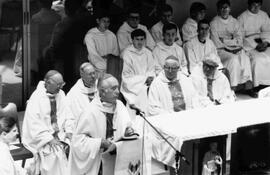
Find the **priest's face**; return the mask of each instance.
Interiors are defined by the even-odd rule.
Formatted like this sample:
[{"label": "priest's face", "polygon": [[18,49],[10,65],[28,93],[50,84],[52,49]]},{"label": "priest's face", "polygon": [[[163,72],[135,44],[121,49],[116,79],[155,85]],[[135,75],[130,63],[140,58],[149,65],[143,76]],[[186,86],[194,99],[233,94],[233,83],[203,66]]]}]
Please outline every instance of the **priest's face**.
[{"label": "priest's face", "polygon": [[230,5],[228,4],[223,4],[218,10],[218,12],[219,16],[223,19],[227,19],[229,17],[231,9],[230,10]]},{"label": "priest's face", "polygon": [[61,89],[62,89],[65,84],[65,81],[64,83],[63,78],[61,74],[56,74],[52,76],[47,80],[45,80],[45,87],[47,91],[47,93],[53,94],[57,94],[60,90]]},{"label": "priest's face", "polygon": [[91,65],[86,66],[88,67],[83,68],[83,70],[81,70],[80,74],[82,79],[84,83],[87,87],[92,87],[95,83],[97,78],[97,74],[93,66]]},{"label": "priest's face", "polygon": [[105,32],[109,27],[110,23],[110,18],[108,17],[103,17],[99,19],[97,19],[98,28],[101,32]]},{"label": "priest's face", "polygon": [[4,132],[1,133],[1,137],[4,141],[5,143],[9,144],[13,142],[15,142],[18,137],[18,129],[16,125],[14,125],[14,126],[8,133]]},{"label": "priest's face", "polygon": [[165,61],[164,70],[166,78],[171,81],[177,78],[177,74],[179,70],[180,66],[178,61],[171,59],[169,59]]},{"label": "priest's face", "polygon": [[174,41],[175,42],[177,36],[177,32],[176,29],[171,29],[164,32],[166,33],[163,33],[163,39],[165,44],[169,46],[173,45]]},{"label": "priest's face", "polygon": [[138,13],[130,13],[127,20],[128,25],[132,28],[136,29],[138,27],[140,20],[140,14]]},{"label": "priest's face", "polygon": [[132,41],[133,43],[133,45],[136,49],[141,50],[145,44],[145,37],[143,36],[135,36]]},{"label": "priest's face", "polygon": [[209,25],[208,24],[200,23],[198,27],[198,37],[200,41],[205,41],[206,39],[209,34]]},{"label": "priest's face", "polygon": [[170,11],[166,11],[168,12],[163,12],[161,18],[162,23],[164,24],[172,21],[172,12]]},{"label": "priest's face", "polygon": [[251,13],[256,14],[258,13],[261,8],[262,4],[260,3],[259,3],[253,2],[255,3],[251,3],[248,8]]},{"label": "priest's face", "polygon": [[118,99],[119,93],[119,84],[116,78],[112,77],[111,77],[107,79],[102,83],[102,90],[100,92],[100,97],[102,101],[114,104],[116,104],[116,100]]}]

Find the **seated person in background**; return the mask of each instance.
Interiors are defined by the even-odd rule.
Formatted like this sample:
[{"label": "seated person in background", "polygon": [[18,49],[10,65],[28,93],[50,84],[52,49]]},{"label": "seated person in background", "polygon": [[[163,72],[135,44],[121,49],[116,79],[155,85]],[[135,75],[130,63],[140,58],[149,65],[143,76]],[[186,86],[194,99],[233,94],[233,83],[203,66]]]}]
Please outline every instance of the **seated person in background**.
[{"label": "seated person in background", "polygon": [[208,98],[215,104],[221,104],[225,103],[234,102],[235,98],[231,89],[230,86],[229,82],[227,78],[222,72],[217,69],[218,65],[218,63],[213,60],[209,59],[203,61],[203,65],[201,66],[197,66],[194,70],[191,75],[194,87],[199,94],[200,96]]},{"label": "seated person in background", "polygon": [[[159,9],[161,9],[160,16],[161,16],[161,20],[157,23],[151,28],[151,33],[156,43],[161,42],[163,40],[163,36],[162,29],[165,23],[166,24],[172,22],[172,20],[173,10],[171,6],[167,4],[165,4]],[[175,38],[175,42],[180,46],[182,46],[182,40],[180,36],[179,30],[177,27],[177,37]]]},{"label": "seated person in background", "polygon": [[129,136],[133,134],[133,130],[130,125],[130,120],[128,112],[126,108],[121,101],[117,100],[119,93],[119,86],[118,82],[116,78],[109,74],[104,74],[104,76],[99,79],[98,84],[98,92],[99,96],[96,96],[92,102],[86,110],[82,112],[78,119],[78,121],[72,139],[71,146],[71,150],[69,160],[69,166],[68,170],[71,175],[79,174],[80,175],[98,175],[101,167],[101,163],[102,153],[107,150],[109,147],[111,148],[115,147],[116,142],[124,136]]},{"label": "seated person in background", "polygon": [[90,103],[94,98],[97,94],[97,86],[96,88],[97,82],[97,74],[94,68],[90,63],[86,62],[87,63],[83,63],[80,67],[80,75],[81,77],[76,83],[70,90],[67,94],[67,101],[70,109],[75,119],[76,120],[85,109],[89,107]]},{"label": "seated person in background", "polygon": [[193,86],[191,79],[189,78],[180,71],[180,64],[177,58],[173,56],[169,56],[165,61],[163,69],[157,77],[155,78],[150,87],[148,96],[149,100],[149,107],[148,111],[151,116],[165,113],[176,112],[196,107],[197,94]]},{"label": "seated person in background", "polygon": [[98,72],[98,74],[101,74],[107,71],[107,61],[110,59],[116,58],[121,59],[117,56],[119,56],[119,51],[117,41],[115,34],[108,29],[110,24],[110,19],[109,14],[104,11],[100,11],[97,16],[96,20],[97,24],[97,27],[90,29],[87,33],[84,39],[88,52],[88,57],[89,61],[95,68]]},{"label": "seated person in background", "polygon": [[218,16],[214,17],[210,24],[211,38],[217,48],[221,61],[223,64],[224,68],[228,69],[230,82],[232,89],[236,90],[238,85],[246,83],[246,88],[250,88],[252,78],[250,60],[243,49],[243,40],[240,26],[237,20],[230,15],[230,4],[229,0],[220,0],[217,2],[217,6]]},{"label": "seated person in background", "polygon": [[209,146],[210,146],[210,150],[209,151],[205,153],[203,160],[203,166],[202,175],[222,175],[222,159],[220,155],[220,154],[217,149],[218,145],[217,142],[211,142]]},{"label": "seated person in background", "polygon": [[244,48],[248,53],[250,57],[251,61],[251,66],[253,81],[253,87],[257,88],[252,92],[256,95],[256,91],[260,89],[255,87],[257,87],[260,85],[270,85],[270,47],[269,49],[270,43],[270,20],[268,14],[261,10],[263,0],[248,0],[248,9],[241,14],[238,18],[239,23],[243,30],[244,44]]},{"label": "seated person in background", "polygon": [[19,133],[16,124],[16,120],[12,117],[2,116],[1,114],[0,119],[0,154],[1,152],[0,161],[0,174],[3,175],[26,175],[26,171],[21,167],[18,167],[15,163],[10,152],[10,151],[9,147],[10,143],[15,142]]},{"label": "seated person in background", "polygon": [[67,175],[67,160],[64,149],[64,145],[70,141],[73,130],[73,119],[66,102],[66,98],[64,92],[61,90],[65,84],[62,75],[58,72],[54,70],[49,70],[45,76],[44,81],[40,81],[36,89],[32,94],[27,103],[22,129],[22,142],[26,148],[34,154],[36,164],[40,168],[35,171],[42,173],[40,175]]},{"label": "seated person in background", "polygon": [[[120,90],[127,102],[127,106],[134,105],[140,108],[146,112],[147,110],[147,92],[148,88],[153,80],[155,76],[155,62],[152,55],[151,51],[145,47],[146,33],[140,29],[135,29],[131,34],[133,44],[128,47],[124,50],[122,55],[124,62],[122,74],[122,82]],[[136,115],[132,115],[132,117],[134,116]]]},{"label": "seated person in background", "polygon": [[163,32],[163,41],[162,41],[158,43],[153,51],[153,55],[154,59],[156,62],[156,74],[158,74],[163,68],[165,61],[167,57],[172,56],[176,57],[179,61],[180,67],[179,66],[180,70],[181,71],[185,74],[188,74],[186,57],[185,56],[183,49],[178,45],[175,43],[175,39],[177,36],[177,26],[173,23],[168,23],[164,25],[162,30]]},{"label": "seated person in background", "polygon": [[197,32],[198,30],[198,35],[186,43],[184,45],[184,49],[186,56],[188,64],[189,73],[192,73],[194,68],[198,66],[202,66],[202,64],[203,60],[210,59],[217,60],[215,61],[219,64],[219,68],[222,68],[223,66],[217,53],[217,50],[213,42],[209,39],[208,34],[209,36],[209,24],[207,20],[204,19],[198,22],[198,27]]},{"label": "seated person in background", "polygon": [[127,47],[132,44],[131,33],[133,31],[136,29],[140,29],[144,31],[146,34],[146,42],[145,44],[148,49],[153,50],[156,44],[146,26],[139,24],[140,20],[140,14],[138,9],[133,8],[129,10],[127,16],[128,14],[127,19],[120,27],[117,32],[117,37],[120,50],[121,53],[126,47]]},{"label": "seated person in background", "polygon": [[199,2],[195,2],[191,4],[190,11],[190,17],[187,19],[182,27],[183,42],[186,42],[197,36],[197,23],[201,20],[205,18],[206,8],[206,7],[203,3]]}]

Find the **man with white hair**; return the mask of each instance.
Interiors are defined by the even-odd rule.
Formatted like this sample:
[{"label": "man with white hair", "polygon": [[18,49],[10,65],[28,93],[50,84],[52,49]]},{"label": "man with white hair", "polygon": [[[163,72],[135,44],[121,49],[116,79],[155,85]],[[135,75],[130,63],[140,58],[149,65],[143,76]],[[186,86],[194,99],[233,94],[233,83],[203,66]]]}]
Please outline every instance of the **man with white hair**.
[{"label": "man with white hair", "polygon": [[35,170],[41,173],[41,175],[67,175],[67,159],[64,150],[64,146],[62,142],[68,142],[73,131],[73,122],[72,116],[67,106],[64,92],[61,90],[65,84],[62,76],[59,72],[54,70],[49,70],[45,76],[44,81],[40,81],[36,89],[33,93],[28,101],[25,113],[22,129],[22,141],[26,148],[30,150],[34,155],[38,169]]},{"label": "man with white hair", "polygon": [[[69,160],[69,166],[68,170],[71,175],[77,174],[78,175],[98,175],[101,167],[101,163],[102,153],[106,151],[111,151],[115,149],[115,142],[122,138],[124,136],[131,136],[134,132],[130,125],[130,120],[128,112],[126,108],[121,101],[117,100],[119,93],[119,86],[118,82],[116,78],[109,74],[104,74],[104,76],[99,79],[98,84],[98,92],[99,96],[96,96],[91,103],[88,108],[80,114],[72,139],[71,146],[71,150]],[[104,168],[104,161],[102,166]]]},{"label": "man with white hair", "polygon": [[77,119],[82,112],[87,108],[89,107],[91,101],[93,100],[97,93],[97,86],[96,88],[97,82],[97,74],[92,64],[87,62],[84,63],[80,65],[80,75],[81,77],[76,83],[70,90],[67,94],[67,99],[69,107],[70,108],[74,118]]}]

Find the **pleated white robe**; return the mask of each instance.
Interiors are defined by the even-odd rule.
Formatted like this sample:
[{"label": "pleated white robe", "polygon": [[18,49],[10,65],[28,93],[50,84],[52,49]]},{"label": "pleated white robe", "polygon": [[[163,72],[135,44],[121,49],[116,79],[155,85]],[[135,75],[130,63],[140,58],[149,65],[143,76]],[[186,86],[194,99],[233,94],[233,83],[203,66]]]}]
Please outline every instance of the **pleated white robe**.
[{"label": "pleated white robe", "polygon": [[[51,124],[51,115],[50,117],[51,110],[50,101],[48,95],[44,86],[44,82],[40,81],[36,89],[31,96],[27,103],[22,129],[22,141],[25,147],[31,151],[34,155],[37,160],[36,164],[40,164],[38,169],[41,171],[41,175],[66,175],[67,171],[67,159],[65,154],[62,148],[55,152],[52,151],[47,143],[53,139],[54,130]],[[74,126],[74,121],[71,113],[67,105],[66,98],[64,93],[61,89],[58,94],[55,95],[56,100],[57,112],[57,122],[59,129],[58,137],[62,141],[68,143],[69,141],[66,137],[66,133],[72,133]]]},{"label": "pleated white robe", "polygon": [[126,108],[122,103],[122,102],[117,100],[117,103],[115,111],[108,109],[103,105],[97,96],[92,102],[88,108],[79,116],[78,122],[75,129],[71,144],[71,151],[70,153],[68,170],[70,175],[98,175],[99,170],[102,159],[102,155],[103,149],[100,149],[101,143],[102,138],[106,139],[106,112],[113,112],[114,115],[113,120],[113,128],[117,130],[114,133],[114,141],[118,141],[122,137],[124,136],[124,133],[127,126],[130,126],[130,120],[128,112]]},{"label": "pleated white robe", "polygon": [[243,40],[240,26],[237,20],[231,16],[228,17],[228,19],[224,20],[219,16],[215,16],[217,17],[214,17],[210,24],[211,32],[211,38],[216,46],[218,50],[218,55],[219,55],[224,67],[228,69],[230,76],[230,82],[232,87],[236,87],[237,85],[242,84],[248,81],[248,80],[252,80],[251,70],[251,66],[249,57],[246,55],[244,50],[242,50],[236,54],[231,53],[224,50],[223,48],[234,46],[244,47],[243,46]]},{"label": "pleated white robe", "polygon": [[198,35],[197,30],[198,25],[196,21],[189,17],[185,22],[182,27],[183,43],[184,41],[184,43],[189,41],[194,38]]},{"label": "pleated white robe", "polygon": [[248,53],[250,55],[252,71],[254,88],[255,87],[259,85],[270,85],[270,48],[268,47],[266,51],[262,52],[258,52],[258,51],[254,49],[256,48],[257,44],[254,39],[257,38],[261,38],[263,42],[264,41],[270,42],[270,20],[266,12],[260,10],[257,15],[252,13],[248,10],[245,10],[238,18],[238,20],[241,26],[243,31],[244,43],[244,48]]}]

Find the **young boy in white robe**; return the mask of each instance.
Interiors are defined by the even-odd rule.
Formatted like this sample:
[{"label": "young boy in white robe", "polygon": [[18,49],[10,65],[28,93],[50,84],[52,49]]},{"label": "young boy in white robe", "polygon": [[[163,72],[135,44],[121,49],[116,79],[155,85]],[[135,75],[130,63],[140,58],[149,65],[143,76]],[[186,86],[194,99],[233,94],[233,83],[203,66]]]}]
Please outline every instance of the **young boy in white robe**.
[{"label": "young boy in white robe", "polygon": [[217,62],[215,60],[207,59],[205,61],[204,59],[202,66],[197,66],[194,70],[191,75],[194,87],[199,94],[201,96],[207,98],[217,105],[219,104],[230,103],[235,101],[235,99],[228,80],[226,76],[220,71],[216,68],[219,66]]},{"label": "young boy in white robe", "polygon": [[[79,117],[78,122],[75,129],[71,144],[71,150],[69,160],[69,166],[68,170],[70,175],[98,175],[101,166],[102,153],[106,151],[107,149],[114,150],[116,142],[124,136],[130,136],[134,131],[130,125],[130,120],[128,112],[126,108],[121,101],[117,100],[119,93],[119,86],[118,82],[116,78],[109,74],[105,74],[98,82],[98,92],[99,96],[95,97],[90,106],[83,111]],[[105,166],[103,161],[103,167]]]},{"label": "young boy in white robe", "polygon": [[132,44],[131,32],[135,30],[135,29],[139,29],[143,30],[146,34],[146,41],[145,46],[152,51],[156,44],[146,26],[139,24],[140,22],[140,14],[138,9],[133,8],[128,11],[128,13],[127,20],[121,25],[117,32],[117,37],[120,50],[121,53],[126,47],[127,47]]},{"label": "young boy in white robe", "polygon": [[26,170],[25,170],[21,167],[17,166],[14,161],[10,152],[10,151],[9,147],[10,143],[15,142],[19,133],[18,130],[18,128],[16,126],[16,121],[13,117],[1,116],[0,117],[0,154],[1,152],[0,161],[0,174],[3,175],[26,175]]},{"label": "young boy in white robe", "polygon": [[186,56],[188,64],[188,69],[190,73],[192,73],[194,68],[198,66],[202,66],[202,61],[208,59],[212,59],[216,61],[219,65],[219,69],[224,67],[223,66],[219,57],[217,53],[217,50],[213,42],[209,38],[209,22],[205,19],[198,21],[198,27],[197,32],[198,30],[198,35],[194,38],[184,44],[184,49]]},{"label": "young boy in white robe", "polygon": [[78,119],[78,118],[83,111],[87,108],[88,108],[91,102],[97,94],[97,74],[92,64],[87,62],[84,63],[80,65],[80,75],[81,77],[76,83],[70,90],[67,94],[67,102],[71,111],[73,115],[74,119]]},{"label": "young boy in white robe", "polygon": [[100,12],[99,12],[96,19],[97,25],[97,27],[90,29],[87,33],[84,39],[88,52],[88,57],[89,61],[95,68],[98,71],[99,75],[107,71],[107,62],[111,59],[121,59],[117,56],[119,56],[119,50],[116,35],[108,29],[110,24],[110,19],[109,14],[103,11],[102,11]]},{"label": "young boy in white robe", "polygon": [[[251,61],[252,74],[253,78],[253,87],[257,87],[260,85],[270,85],[270,47],[269,49],[270,43],[270,21],[269,17],[267,13],[261,10],[263,0],[248,0],[248,9],[241,14],[238,18],[238,20],[243,31],[244,43],[244,48],[248,53],[250,57]],[[253,92],[256,97],[256,88]]]},{"label": "young boy in white robe", "polygon": [[180,69],[184,74],[188,74],[186,57],[185,56],[183,49],[178,45],[175,43],[175,39],[177,36],[177,26],[173,23],[168,23],[163,26],[163,41],[159,42],[153,51],[153,55],[154,59],[156,62],[156,74],[157,74],[161,71],[162,71],[165,61],[167,57],[172,56],[176,57],[179,61],[180,65]]},{"label": "young boy in white robe", "polygon": [[237,20],[230,15],[230,2],[227,0],[220,0],[217,2],[218,16],[214,17],[210,24],[211,38],[216,46],[218,51],[218,55],[219,55],[224,67],[228,69],[230,82],[232,89],[236,90],[238,85],[247,83],[247,88],[250,88],[252,78],[250,60],[243,49],[243,40],[240,26]]},{"label": "young boy in white robe", "polygon": [[[157,43],[163,40],[163,36],[162,29],[164,25],[165,24],[171,22],[172,22],[173,10],[173,9],[170,5],[166,4],[164,4],[161,8],[161,13],[160,11],[161,20],[153,26],[152,25],[151,32],[151,33],[155,42]],[[179,28],[177,28],[177,35],[176,40],[175,42],[180,46],[182,46],[182,40],[179,32]]]},{"label": "young boy in white robe", "polygon": [[196,37],[197,35],[197,23],[201,20],[205,18],[206,11],[206,7],[203,3],[199,2],[194,2],[191,4],[190,11],[190,18],[189,16],[183,25],[182,28],[183,41],[184,43],[191,40],[191,39]]},{"label": "young boy in white robe", "polygon": [[27,149],[33,153],[36,161],[36,172],[39,172],[43,175],[67,175],[67,160],[65,152],[66,145],[69,143],[72,136],[74,121],[71,113],[68,108],[64,92],[61,90],[65,84],[62,76],[58,71],[50,70],[45,75],[44,81],[40,81],[36,89],[32,94],[27,103],[22,129],[22,142]]}]

